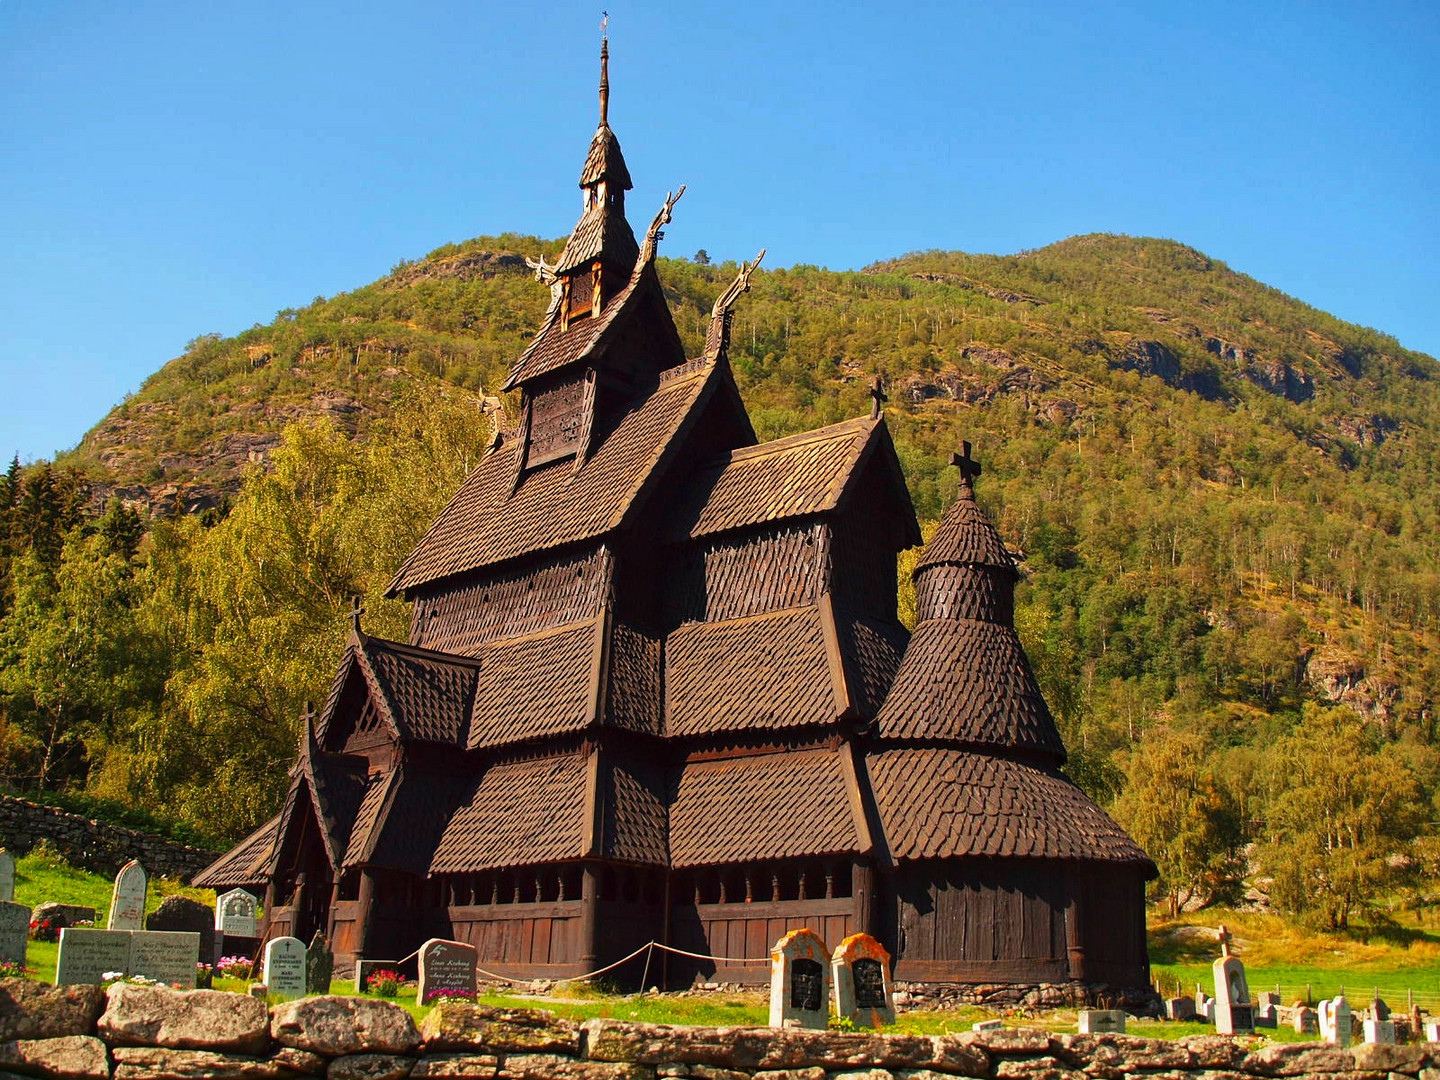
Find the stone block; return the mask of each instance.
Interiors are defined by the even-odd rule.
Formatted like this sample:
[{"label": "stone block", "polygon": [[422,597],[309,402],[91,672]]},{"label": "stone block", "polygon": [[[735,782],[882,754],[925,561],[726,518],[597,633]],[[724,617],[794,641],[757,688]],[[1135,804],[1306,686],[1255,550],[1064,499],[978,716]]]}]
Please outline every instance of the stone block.
[{"label": "stone block", "polygon": [[653,1068],[633,1064],[577,1060],[554,1054],[516,1054],[503,1057],[498,1075],[501,1080],[654,1080],[655,1072]]},{"label": "stone block", "polygon": [[268,1058],[235,1055],[199,1050],[183,1050],[148,1047],[121,1047],[111,1051],[115,1060],[114,1080],[292,1080],[297,1077],[315,1075],[323,1071],[323,1061],[315,1056],[282,1051]]},{"label": "stone block", "polygon": [[1241,1064],[1242,1071],[1263,1076],[1305,1076],[1325,1072],[1344,1072],[1353,1068],[1354,1060],[1349,1050],[1329,1044],[1299,1043],[1263,1047],[1246,1056]]},{"label": "stone block", "polygon": [[1188,1070],[1196,1058],[1189,1048],[1171,1040],[1118,1034],[1072,1035],[1057,1036],[1061,1057],[1080,1068],[1092,1064],[1109,1068],[1154,1070],[1169,1069]]},{"label": "stone block", "polygon": [[72,1035],[89,1035],[94,1033],[96,1022],[105,1006],[105,994],[101,987],[94,985],[53,986],[21,978],[0,979],[0,1040],[50,1038]]},{"label": "stone block", "polygon": [[107,990],[107,1008],[97,1024],[98,1033],[113,1045],[144,1045],[175,1049],[213,1050],[246,1055],[264,1055],[270,1046],[269,1017],[265,1003],[245,995],[209,990],[179,991],[168,988],[116,983]]},{"label": "stone block", "polygon": [[1090,1080],[1084,1072],[1070,1068],[1054,1056],[1044,1055],[1039,1057],[1003,1059],[996,1064],[992,1075],[998,1080]]},{"label": "stone block", "polygon": [[415,1059],[407,1056],[370,1053],[358,1053],[333,1059],[328,1066],[326,1074],[327,1080],[403,1080],[410,1075],[416,1063]]},{"label": "stone block", "polygon": [[419,1046],[420,1035],[410,1014],[395,1004],[374,999],[330,996],[322,996],[284,1002],[276,1006],[271,1015],[271,1036],[279,1044],[331,1057],[366,1052],[386,1054],[409,1054]]},{"label": "stone block", "polygon": [[759,1070],[753,1074],[752,1080],[826,1080],[826,1074],[824,1068],[819,1066],[812,1066],[807,1068],[797,1069]]},{"label": "stone block", "polygon": [[499,1059],[495,1054],[456,1054],[427,1055],[418,1060],[410,1074],[411,1080],[490,1080],[497,1075]]},{"label": "stone block", "polygon": [[460,1001],[449,1000],[438,1003],[421,1023],[420,1034],[427,1052],[477,1049],[501,1052],[558,1052],[578,1056],[580,1052],[580,1027],[548,1010],[512,1009],[497,1008]]},{"label": "stone block", "polygon": [[946,1073],[978,1078],[988,1076],[992,1055],[981,1045],[975,1033],[935,1036],[932,1040],[932,1060],[921,1063],[927,1068],[937,1069]]},{"label": "stone block", "polygon": [[1366,1043],[1352,1048],[1349,1052],[1358,1070],[1395,1072],[1416,1075],[1423,1069],[1433,1067],[1440,1063],[1440,1059],[1433,1044],[1417,1043],[1403,1045],[1389,1044],[1370,1044]]},{"label": "stone block", "polygon": [[1016,1028],[1003,1028],[974,1034],[975,1042],[993,1055],[1017,1055],[1021,1054],[1040,1055],[1051,1053],[1059,1045],[1047,1032],[1036,1029]]},{"label": "stone block", "polygon": [[0,1044],[0,1068],[15,1069],[24,1072],[37,1072],[42,1076],[62,1078],[66,1080],[109,1080],[110,1068],[106,1046],[100,1039],[92,1036],[62,1036],[48,1039],[15,1040]]},{"label": "stone block", "polygon": [[1200,1069],[1236,1070],[1247,1057],[1247,1047],[1241,1042],[1231,1038],[1214,1035],[1195,1035],[1176,1040],[1177,1044],[1191,1052],[1193,1066]]}]

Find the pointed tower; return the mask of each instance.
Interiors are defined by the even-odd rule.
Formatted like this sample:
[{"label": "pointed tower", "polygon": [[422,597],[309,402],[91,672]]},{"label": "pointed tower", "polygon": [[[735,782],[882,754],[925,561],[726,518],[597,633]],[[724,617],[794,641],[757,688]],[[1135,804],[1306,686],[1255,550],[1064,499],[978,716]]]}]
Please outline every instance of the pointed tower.
[{"label": "pointed tower", "polygon": [[960,470],[959,492],[916,566],[917,626],[873,728],[867,765],[886,850],[893,900],[881,906],[895,922],[884,930],[897,943],[895,978],[966,983],[1000,981],[1026,986],[1071,982],[1137,989],[1148,986],[1143,884],[1157,873],[1152,862],[1110,818],[1059,771],[1066,752],[1013,625],[1016,563],[974,499],[974,479],[981,471],[967,444],[951,460]]}]

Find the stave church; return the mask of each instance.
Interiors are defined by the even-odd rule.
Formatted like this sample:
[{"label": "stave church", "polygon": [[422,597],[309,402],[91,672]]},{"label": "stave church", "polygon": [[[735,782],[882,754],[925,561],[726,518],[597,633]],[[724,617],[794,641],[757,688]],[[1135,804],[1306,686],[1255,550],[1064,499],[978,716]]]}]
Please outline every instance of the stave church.
[{"label": "stave church", "polygon": [[669,197],[638,242],[625,214],[631,179],[608,117],[607,46],[602,46],[599,122],[579,177],[584,210],[556,264],[535,264],[552,297],[541,327],[508,373],[522,407],[399,569],[389,589],[413,605],[408,642],[366,635],[358,614],[326,702],[307,716],[282,812],[199,875],[196,884],[263,894],[267,936],[328,934],[339,960],[403,957],[431,936],[474,943],[482,969],[510,978],[570,978],[604,967],[652,940],[677,949],[650,967],[649,982],[765,982],[770,946],[788,930],[809,926],[832,947],[854,931],[874,933],[891,953],[895,979],[931,983],[1148,989],[1144,888],[1157,869],[1144,852],[1061,772],[1066,752],[1012,624],[1017,564],[973,497],[980,468],[968,450],[956,456],[958,494],[917,562],[917,623],[912,633],[897,618],[897,554],[922,540],[877,390],[870,415],[759,444],[727,362],[730,317],[755,268],[748,264],[715,303],[702,355],[686,357],[656,270],[656,248],[675,201]]}]

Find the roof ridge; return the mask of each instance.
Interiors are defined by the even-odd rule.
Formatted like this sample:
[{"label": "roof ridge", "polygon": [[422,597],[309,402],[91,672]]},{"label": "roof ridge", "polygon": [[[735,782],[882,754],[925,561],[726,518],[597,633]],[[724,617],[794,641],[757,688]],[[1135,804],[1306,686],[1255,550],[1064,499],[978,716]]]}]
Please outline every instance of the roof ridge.
[{"label": "roof ridge", "polygon": [[724,467],[738,460],[751,460],[838,436],[843,428],[848,433],[869,427],[872,431],[882,422],[867,415],[840,421],[826,426],[731,450],[722,458],[713,459],[702,468]]},{"label": "roof ridge", "polygon": [[478,658],[428,648],[409,643],[376,637],[366,634],[366,644],[375,643],[383,650],[420,659],[432,660],[442,663],[448,663],[464,667],[479,668]]}]

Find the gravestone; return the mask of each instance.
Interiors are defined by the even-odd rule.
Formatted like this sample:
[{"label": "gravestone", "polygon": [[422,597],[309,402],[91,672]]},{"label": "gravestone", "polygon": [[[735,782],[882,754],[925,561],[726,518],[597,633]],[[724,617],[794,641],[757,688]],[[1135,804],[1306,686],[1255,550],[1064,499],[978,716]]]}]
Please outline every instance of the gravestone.
[{"label": "gravestone", "polygon": [[1000,1019],[987,1019],[989,1020],[978,1021],[972,1024],[972,1031],[977,1032],[981,1032],[1004,1029],[1004,1021]]},{"label": "gravestone", "polygon": [[1078,1016],[1079,1021],[1078,1034],[1125,1033],[1126,1015],[1123,1010],[1080,1010]]},{"label": "gravestone", "polygon": [[107,922],[107,930],[142,930],[147,888],[147,877],[139,861],[132,860],[122,866],[115,879]]},{"label": "gravestone", "polygon": [[1318,1014],[1316,1010],[1302,1003],[1296,1005],[1292,1011],[1293,1030],[1298,1034],[1313,1033],[1319,1031],[1318,1020]]},{"label": "gravestone", "polygon": [[241,937],[255,937],[257,933],[257,917],[258,899],[242,889],[235,889],[217,897],[215,910],[214,929],[222,931],[226,935]]},{"label": "gravestone", "polygon": [[1388,1005],[1383,999],[1376,995],[1372,1000],[1370,1007],[1370,1017],[1376,1020],[1383,1021],[1387,1021],[1391,1020],[1391,1010]]},{"label": "gravestone", "polygon": [[83,922],[95,923],[97,913],[93,907],[63,904],[53,901],[46,901],[36,906],[32,914],[32,920],[49,920],[56,930]]},{"label": "gravestone", "polygon": [[0,848],[0,902],[14,902],[15,863],[13,857],[5,848]]},{"label": "gravestone", "polygon": [[0,901],[0,961],[24,966],[31,918],[31,909],[27,906],[8,901]]},{"label": "gravestone", "polygon": [[264,954],[264,981],[269,993],[284,998],[297,998],[305,996],[307,984],[306,946],[297,938],[287,936],[274,939],[267,943]]},{"label": "gravestone", "polygon": [[1392,1045],[1396,1043],[1395,1023],[1390,1020],[1379,1020],[1372,1018],[1365,1018],[1362,1023],[1362,1033],[1364,1043],[1369,1044]]},{"label": "gravestone", "polygon": [[1186,996],[1166,999],[1165,1008],[1166,1019],[1172,1021],[1193,1021],[1197,1016],[1195,999]]},{"label": "gravestone", "polygon": [[1353,1015],[1347,1000],[1342,993],[1333,999],[1323,1000],[1319,1003],[1318,1017],[1321,1039],[1342,1047],[1349,1047],[1353,1037]]},{"label": "gravestone", "polygon": [[1440,1020],[1427,1020],[1424,1024],[1424,1037],[1427,1042],[1440,1042]]},{"label": "gravestone", "polygon": [[770,1026],[825,1029],[828,1023],[830,991],[828,965],[829,954],[822,939],[810,929],[804,928],[788,932],[776,942],[771,951]]},{"label": "gravestone", "polygon": [[1228,1035],[1253,1032],[1255,1028],[1254,1015],[1254,1004],[1249,992],[1243,963],[1230,953],[1231,936],[1223,924],[1219,929],[1218,937],[1223,955],[1214,962],[1212,969],[1216,989],[1214,1021],[1217,1033]]},{"label": "gravestone", "polygon": [[334,964],[334,957],[323,934],[317,930],[306,952],[306,986],[308,994],[325,995],[330,994]]},{"label": "gravestone", "polygon": [[194,933],[199,935],[199,961],[213,967],[219,958],[217,936],[211,926],[212,914],[208,906],[187,897],[173,895],[164,898],[155,910],[145,918],[146,931],[164,931]]},{"label": "gravestone", "polygon": [[182,989],[194,989],[196,985],[197,967],[202,934],[192,931],[136,931],[131,936],[127,974],[143,976],[171,986],[177,985]]},{"label": "gravestone", "polygon": [[132,934],[128,931],[67,927],[60,930],[56,977],[56,985],[85,984],[100,984],[107,973],[124,973],[128,970]]},{"label": "gravestone", "polygon": [[475,997],[477,989],[477,967],[478,954],[475,947],[461,942],[432,938],[425,942],[419,950],[417,1003],[429,1003],[434,995]]},{"label": "gravestone", "polygon": [[1256,995],[1257,1000],[1254,1015],[1256,1028],[1278,1029],[1280,1002],[1279,994],[1274,992],[1262,992]]},{"label": "gravestone", "polygon": [[837,1014],[842,1019],[848,1019],[858,1027],[875,1027],[896,1022],[891,990],[889,968],[890,956],[878,940],[867,934],[852,934],[843,940],[831,955],[832,982]]}]

